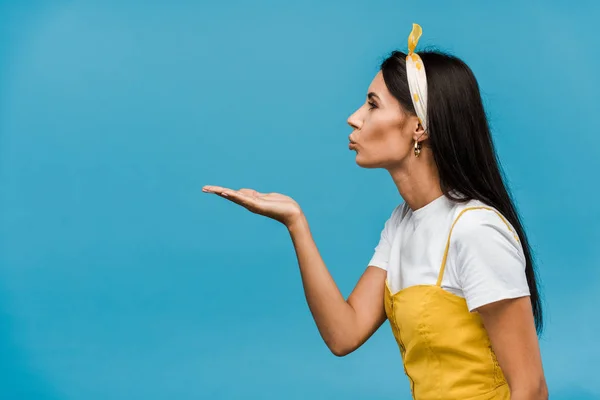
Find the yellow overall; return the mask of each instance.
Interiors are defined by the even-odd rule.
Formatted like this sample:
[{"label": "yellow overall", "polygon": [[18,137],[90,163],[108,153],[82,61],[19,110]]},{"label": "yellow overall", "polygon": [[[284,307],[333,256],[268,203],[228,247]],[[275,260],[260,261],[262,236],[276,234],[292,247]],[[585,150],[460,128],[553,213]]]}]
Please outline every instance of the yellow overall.
[{"label": "yellow overall", "polygon": [[[386,281],[385,301],[385,311],[401,353],[404,364],[404,369],[410,383],[413,400],[487,400],[510,399],[509,388],[492,348],[490,341],[479,314],[469,312],[465,299],[443,289],[441,285],[450,243],[451,232],[456,222],[465,211],[484,208],[494,210],[486,207],[470,207],[461,211],[450,229],[441,267],[436,285],[420,285],[408,287],[393,294]],[[506,219],[496,212],[507,225]]]}]

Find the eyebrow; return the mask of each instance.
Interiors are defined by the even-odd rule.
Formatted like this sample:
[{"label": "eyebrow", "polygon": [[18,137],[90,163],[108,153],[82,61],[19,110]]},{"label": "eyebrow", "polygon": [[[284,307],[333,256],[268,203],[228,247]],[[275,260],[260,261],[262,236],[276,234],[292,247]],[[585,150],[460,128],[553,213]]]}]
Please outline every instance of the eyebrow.
[{"label": "eyebrow", "polygon": [[373,92],[369,92],[367,96],[369,100],[370,99],[375,98],[380,101],[381,101],[381,100],[377,94]]}]

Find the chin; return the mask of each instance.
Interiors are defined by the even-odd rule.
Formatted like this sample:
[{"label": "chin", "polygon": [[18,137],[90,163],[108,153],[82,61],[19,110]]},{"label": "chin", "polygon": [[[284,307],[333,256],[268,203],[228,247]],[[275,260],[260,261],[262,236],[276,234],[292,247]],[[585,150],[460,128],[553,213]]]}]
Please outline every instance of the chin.
[{"label": "chin", "polygon": [[369,162],[369,160],[364,159],[361,155],[357,153],[355,160],[356,163],[359,167],[368,169],[377,168],[381,166],[377,163]]},{"label": "chin", "polygon": [[381,159],[370,159],[360,155],[362,154],[358,153],[356,155],[355,161],[358,166],[362,168],[369,169],[386,169],[395,168],[402,163],[399,161],[393,161]]}]

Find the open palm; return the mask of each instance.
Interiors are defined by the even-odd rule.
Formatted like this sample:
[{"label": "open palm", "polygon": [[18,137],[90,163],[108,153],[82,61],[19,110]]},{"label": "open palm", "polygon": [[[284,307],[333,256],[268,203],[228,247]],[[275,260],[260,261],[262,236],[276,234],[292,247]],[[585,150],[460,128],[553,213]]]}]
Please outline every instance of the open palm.
[{"label": "open palm", "polygon": [[255,190],[246,188],[235,190],[218,186],[204,186],[203,191],[209,193],[213,193],[218,195],[244,207],[253,213],[263,215],[278,221],[286,225],[290,224],[302,214],[301,208],[297,202],[290,197],[279,193],[261,193]]}]

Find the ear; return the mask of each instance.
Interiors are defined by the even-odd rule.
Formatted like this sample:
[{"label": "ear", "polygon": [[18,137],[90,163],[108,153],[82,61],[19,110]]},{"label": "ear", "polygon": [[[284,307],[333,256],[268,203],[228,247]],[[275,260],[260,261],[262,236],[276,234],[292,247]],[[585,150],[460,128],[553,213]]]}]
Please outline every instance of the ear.
[{"label": "ear", "polygon": [[416,121],[414,130],[413,135],[413,140],[418,141],[420,142],[428,139],[428,134],[424,129],[418,117],[414,119]]}]

